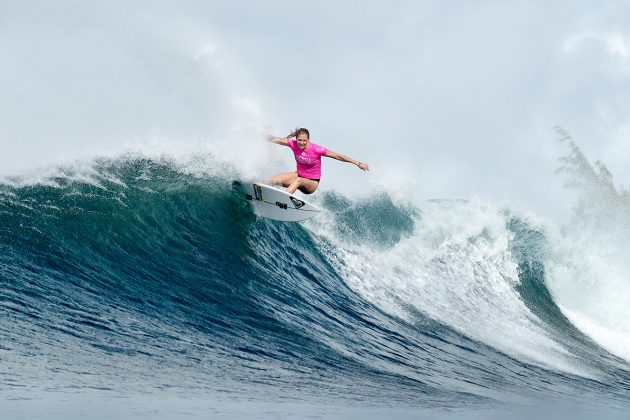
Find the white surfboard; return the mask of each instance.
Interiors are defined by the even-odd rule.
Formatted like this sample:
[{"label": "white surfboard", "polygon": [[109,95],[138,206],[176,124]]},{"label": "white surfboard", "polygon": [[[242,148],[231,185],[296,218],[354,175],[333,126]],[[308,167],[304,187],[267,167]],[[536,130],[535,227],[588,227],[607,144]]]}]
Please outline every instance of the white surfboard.
[{"label": "white surfboard", "polygon": [[275,220],[295,222],[309,219],[319,214],[322,210],[316,206],[294,196],[285,191],[267,185],[254,183],[242,183],[234,180],[233,186],[238,187],[239,193],[243,194],[244,198],[250,202],[255,212],[259,216]]}]

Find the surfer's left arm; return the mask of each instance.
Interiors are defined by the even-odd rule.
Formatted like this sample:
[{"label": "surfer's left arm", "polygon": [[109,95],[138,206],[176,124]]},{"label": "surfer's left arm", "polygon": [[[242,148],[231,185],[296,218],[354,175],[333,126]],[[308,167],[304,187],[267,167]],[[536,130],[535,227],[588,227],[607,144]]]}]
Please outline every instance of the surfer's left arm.
[{"label": "surfer's left arm", "polygon": [[351,163],[357,166],[361,169],[365,171],[369,171],[369,167],[367,163],[360,162],[353,159],[342,154],[328,150],[327,149],[325,156],[331,158],[344,162]]}]

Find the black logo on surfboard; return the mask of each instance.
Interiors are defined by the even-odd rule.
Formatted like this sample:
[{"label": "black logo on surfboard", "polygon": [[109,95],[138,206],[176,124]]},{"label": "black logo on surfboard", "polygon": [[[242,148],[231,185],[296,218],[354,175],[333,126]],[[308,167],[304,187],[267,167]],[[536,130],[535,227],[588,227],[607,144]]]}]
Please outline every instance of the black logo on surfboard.
[{"label": "black logo on surfboard", "polygon": [[253,187],[255,195],[256,200],[262,201],[263,199],[262,193],[262,189],[259,185],[255,184],[253,184]]},{"label": "black logo on surfboard", "polygon": [[290,198],[296,209],[298,209],[305,205],[305,202],[295,198],[291,196]]}]

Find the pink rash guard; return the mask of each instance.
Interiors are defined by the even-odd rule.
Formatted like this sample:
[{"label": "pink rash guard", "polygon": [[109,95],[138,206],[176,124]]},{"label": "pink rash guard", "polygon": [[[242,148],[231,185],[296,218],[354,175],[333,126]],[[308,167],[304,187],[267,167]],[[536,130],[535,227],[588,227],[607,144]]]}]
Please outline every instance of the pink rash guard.
[{"label": "pink rash guard", "polygon": [[297,172],[299,177],[311,179],[321,179],[321,157],[327,153],[327,149],[325,147],[309,142],[305,150],[299,148],[296,141],[292,139],[287,139],[288,145],[292,150],[295,156],[295,159],[297,163]]}]

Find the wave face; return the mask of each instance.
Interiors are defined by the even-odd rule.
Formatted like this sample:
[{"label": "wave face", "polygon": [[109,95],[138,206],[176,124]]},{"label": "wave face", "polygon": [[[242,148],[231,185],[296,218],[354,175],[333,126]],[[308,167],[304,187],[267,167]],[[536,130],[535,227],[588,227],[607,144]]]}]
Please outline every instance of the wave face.
[{"label": "wave face", "polygon": [[[630,367],[627,356],[587,325],[614,325],[612,317],[626,314],[621,304],[612,313],[598,313],[606,303],[596,301],[624,282],[622,275],[591,265],[586,273],[575,261],[593,250],[593,243],[572,241],[568,252],[565,238],[553,229],[506,209],[475,201],[430,201],[419,207],[395,202],[386,192],[355,201],[336,193],[322,193],[314,199],[328,212],[303,224],[285,224],[257,218],[246,203],[231,191],[232,176],[193,173],[172,162],[133,157],[62,169],[37,181],[5,180],[0,187],[0,352],[2,359],[1,383],[16,395],[86,389],[125,394],[167,392],[180,395],[219,395],[276,400],[342,401],[393,406],[480,407],[536,398],[588,401],[595,405],[626,406],[630,401]],[[600,295],[575,296],[568,289],[568,278]],[[614,273],[613,284],[603,285]],[[628,331],[614,330],[619,337]]]}]

